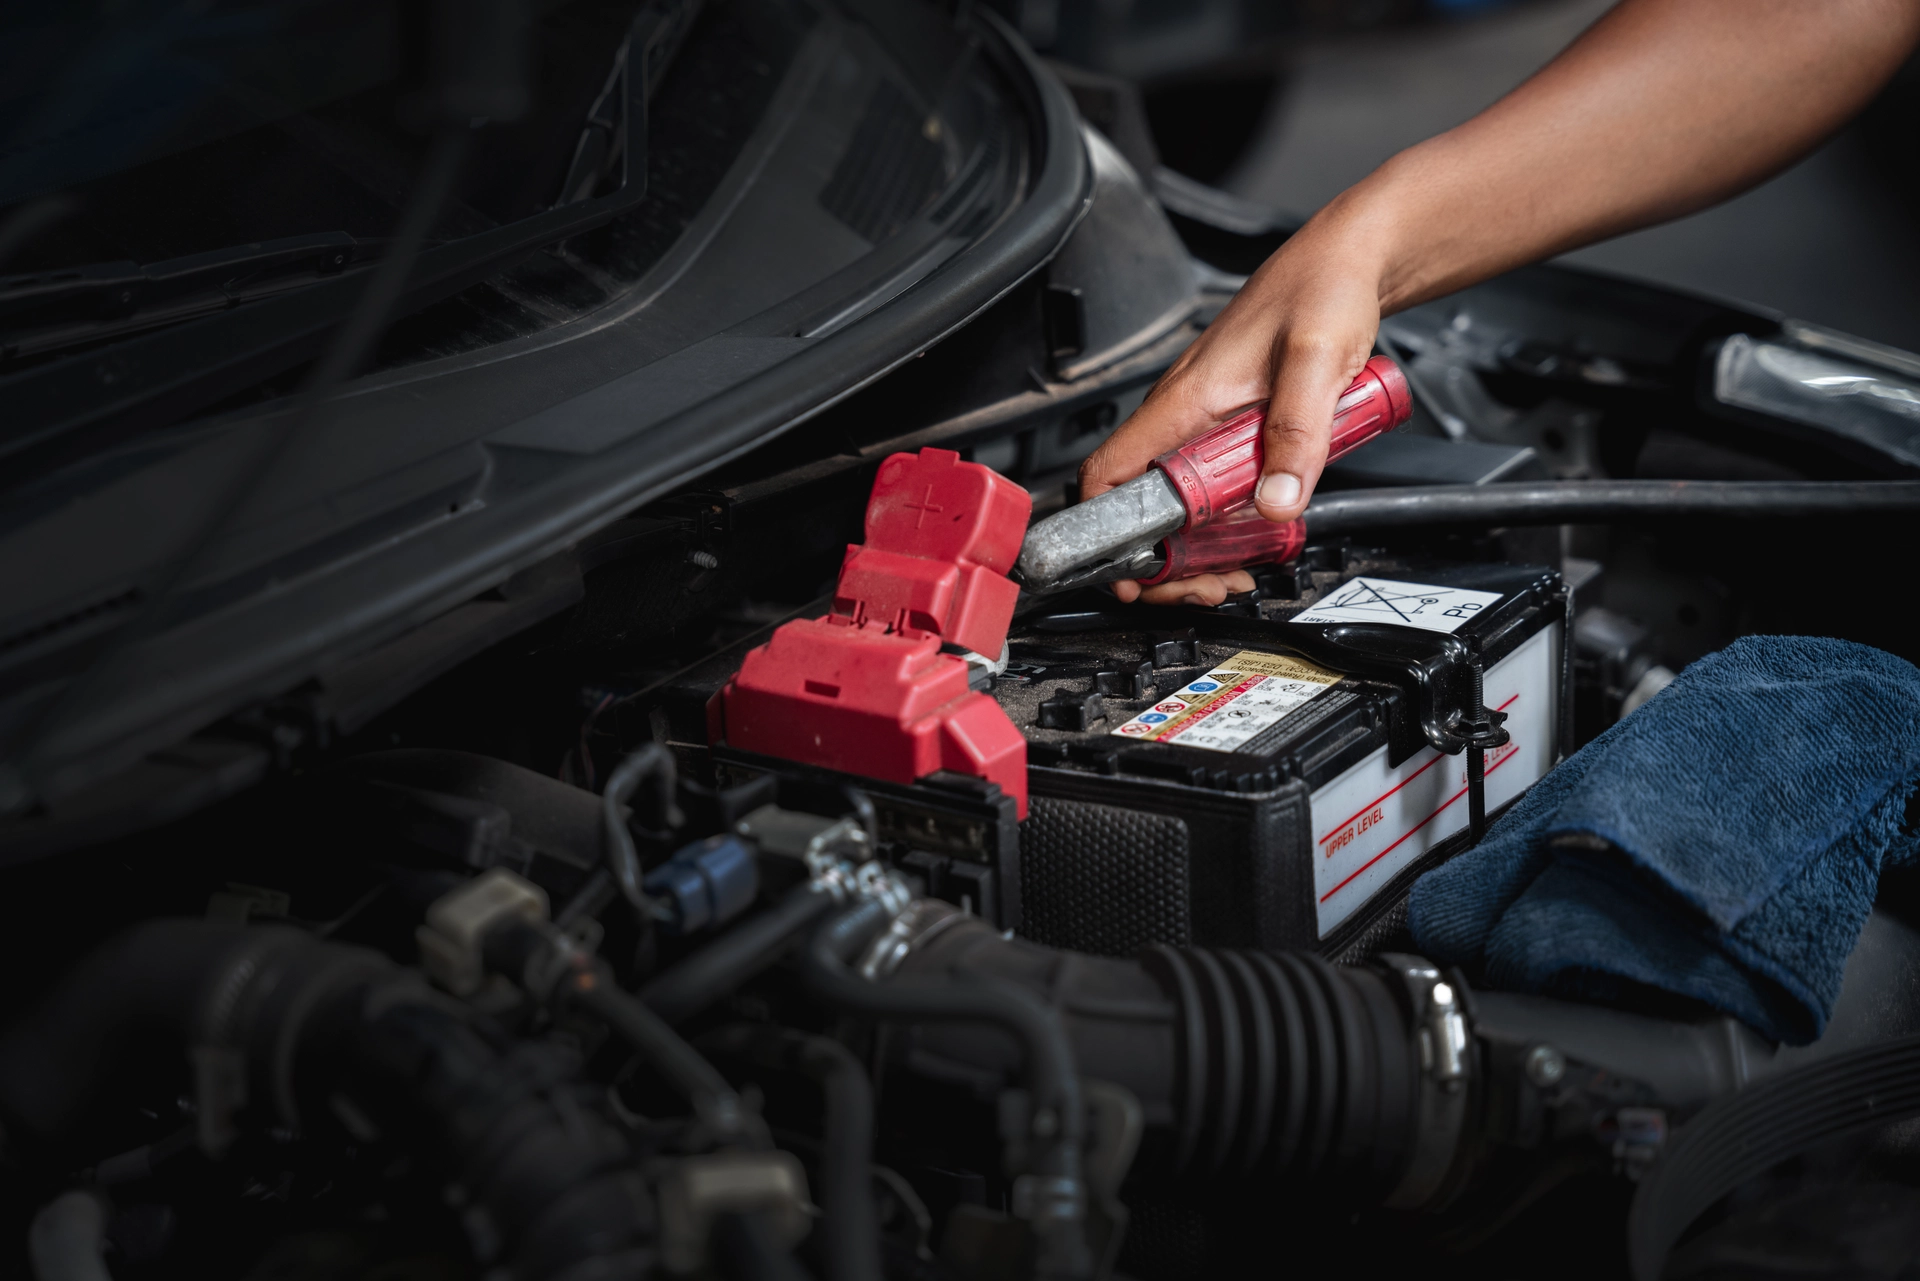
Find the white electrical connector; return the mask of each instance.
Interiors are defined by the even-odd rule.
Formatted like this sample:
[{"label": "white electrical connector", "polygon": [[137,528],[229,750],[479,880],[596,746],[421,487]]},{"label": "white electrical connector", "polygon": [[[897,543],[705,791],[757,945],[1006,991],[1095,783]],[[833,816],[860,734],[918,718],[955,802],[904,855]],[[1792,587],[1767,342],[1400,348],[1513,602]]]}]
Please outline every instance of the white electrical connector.
[{"label": "white electrical connector", "polygon": [[759,1216],[780,1249],[789,1249],[806,1235],[812,1217],[819,1213],[810,1201],[805,1171],[791,1153],[775,1150],[756,1152],[734,1151],[684,1157],[674,1163],[658,1188],[662,1259],[669,1271],[680,1274],[696,1272],[709,1264],[709,1242],[715,1218],[726,1213],[750,1213]]},{"label": "white electrical connector", "polygon": [[437,900],[427,910],[425,923],[416,930],[422,968],[434,982],[455,995],[465,997],[479,990],[485,978],[480,942],[498,923],[515,917],[542,923],[549,917],[549,900],[544,890],[504,868],[494,868]]}]

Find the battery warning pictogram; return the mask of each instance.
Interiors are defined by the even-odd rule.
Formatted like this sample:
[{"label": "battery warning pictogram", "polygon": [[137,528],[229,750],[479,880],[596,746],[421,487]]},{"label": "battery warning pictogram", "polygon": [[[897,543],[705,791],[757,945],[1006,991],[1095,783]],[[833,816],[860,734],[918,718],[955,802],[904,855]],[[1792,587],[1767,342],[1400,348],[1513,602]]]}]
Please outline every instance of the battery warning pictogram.
[{"label": "battery warning pictogram", "polygon": [[1336,623],[1369,622],[1411,627],[1450,634],[1475,615],[1501,599],[1501,593],[1362,576],[1350,580],[1331,591],[1326,598],[1292,619],[1292,623]]},{"label": "battery warning pictogram", "polygon": [[1234,751],[1341,679],[1339,674],[1289,655],[1242,651],[1148,710],[1112,730],[1113,734],[1146,741],[1171,742],[1213,750]]}]

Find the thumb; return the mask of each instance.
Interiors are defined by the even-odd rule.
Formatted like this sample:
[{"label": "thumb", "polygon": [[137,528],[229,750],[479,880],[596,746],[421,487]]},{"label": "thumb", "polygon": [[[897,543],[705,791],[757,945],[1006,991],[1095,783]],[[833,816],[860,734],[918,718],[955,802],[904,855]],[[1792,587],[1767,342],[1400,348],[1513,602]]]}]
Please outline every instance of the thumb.
[{"label": "thumb", "polygon": [[1290,521],[1302,513],[1325,466],[1336,400],[1365,365],[1366,350],[1357,357],[1327,345],[1292,345],[1281,353],[1263,431],[1263,472],[1254,497],[1259,514],[1271,521]]}]

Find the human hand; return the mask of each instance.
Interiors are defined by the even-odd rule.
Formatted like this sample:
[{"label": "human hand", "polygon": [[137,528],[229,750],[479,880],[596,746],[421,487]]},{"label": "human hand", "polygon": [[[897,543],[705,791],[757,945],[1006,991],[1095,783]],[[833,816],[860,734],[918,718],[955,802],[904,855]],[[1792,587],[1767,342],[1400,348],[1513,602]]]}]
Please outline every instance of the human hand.
[{"label": "human hand", "polygon": [[[1258,270],[1209,330],[1173,365],[1139,409],[1081,468],[1081,497],[1090,498],[1141,474],[1152,459],[1263,398],[1270,398],[1258,512],[1270,520],[1289,520],[1302,512],[1324,465],[1335,399],[1367,359],[1381,315],[1447,294],[1505,270],[1702,209],[1782,170],[1866,104],[1920,45],[1920,0],[1860,0],[1815,6],[1783,0],[1621,0],[1548,66],[1475,118],[1398,154],[1323,209]],[[1121,599],[1212,604],[1253,585],[1249,574],[1233,572],[1156,585],[1114,584]]]},{"label": "human hand", "polygon": [[[1294,519],[1303,511],[1325,463],[1335,403],[1370,357],[1381,314],[1378,261],[1331,207],[1285,243],[1254,275],[1214,322],[1157,383],[1140,408],[1081,465],[1080,480],[1083,501],[1142,474],[1151,461],[1262,399],[1268,400],[1262,475],[1254,501],[1261,515],[1276,522]],[[1120,600],[1213,605],[1254,585],[1248,572],[1235,569],[1146,587],[1127,580],[1112,585]]]}]

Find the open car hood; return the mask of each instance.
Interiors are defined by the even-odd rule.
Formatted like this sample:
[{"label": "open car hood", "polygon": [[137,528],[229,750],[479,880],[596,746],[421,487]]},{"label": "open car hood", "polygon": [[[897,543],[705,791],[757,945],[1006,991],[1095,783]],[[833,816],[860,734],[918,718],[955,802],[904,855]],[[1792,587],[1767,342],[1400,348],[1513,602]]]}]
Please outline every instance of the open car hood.
[{"label": "open car hood", "polygon": [[[589,237],[533,249],[513,268],[395,325],[376,368],[303,421],[284,456],[168,601],[168,626],[142,638],[65,703],[60,694],[154,598],[204,506],[248,456],[248,440],[296,410],[271,384],[35,473],[11,487],[0,524],[0,718],[9,742],[8,808],[57,803],[242,707],[291,692],[328,703],[323,719],[347,733],[436,671],[579,597],[579,569],[555,555],[625,512],[789,428],[920,353],[982,311],[1053,256],[1089,205],[1093,173],[1070,97],[993,15],[977,7],[952,24],[934,8],[857,2],[830,8],[764,0],[701,15],[652,104],[648,198]],[[113,367],[112,347],[70,360],[66,377]],[[486,627],[443,625],[461,605],[492,620]],[[238,335],[250,316],[245,306],[215,318]],[[179,342],[167,332],[129,342]]]}]

